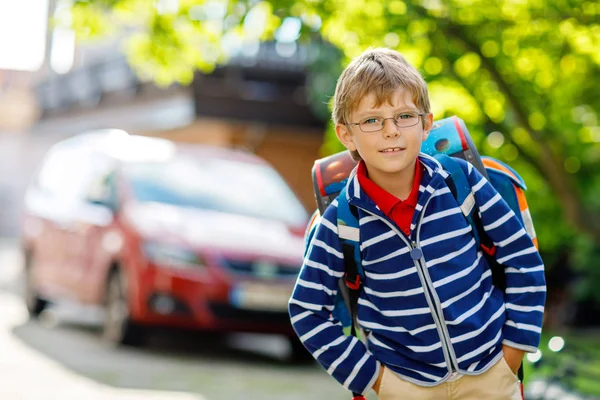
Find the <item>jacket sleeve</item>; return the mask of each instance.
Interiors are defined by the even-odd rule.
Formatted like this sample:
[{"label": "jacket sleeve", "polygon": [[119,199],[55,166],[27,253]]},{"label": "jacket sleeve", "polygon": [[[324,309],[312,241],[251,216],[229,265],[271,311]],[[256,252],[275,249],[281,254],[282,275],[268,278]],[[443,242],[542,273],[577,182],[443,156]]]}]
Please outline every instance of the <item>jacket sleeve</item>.
[{"label": "jacket sleeve", "polygon": [[546,294],[546,286],[543,262],[537,249],[521,222],[495,189],[470,163],[461,162],[473,192],[484,230],[496,246],[496,252],[495,256],[499,264],[504,266],[506,279],[505,304],[507,317],[503,330],[503,344],[518,349],[528,352],[535,352],[540,342],[543,316]]},{"label": "jacket sleeve", "polygon": [[344,266],[341,245],[337,232],[337,199],[327,208],[311,241],[291,298],[289,302],[289,312],[293,328],[303,344],[313,356],[338,382],[351,391],[364,394],[373,386],[379,374],[380,364],[361,341],[355,337],[344,335],[341,323],[332,317],[334,301],[338,291],[339,279],[344,275]]}]

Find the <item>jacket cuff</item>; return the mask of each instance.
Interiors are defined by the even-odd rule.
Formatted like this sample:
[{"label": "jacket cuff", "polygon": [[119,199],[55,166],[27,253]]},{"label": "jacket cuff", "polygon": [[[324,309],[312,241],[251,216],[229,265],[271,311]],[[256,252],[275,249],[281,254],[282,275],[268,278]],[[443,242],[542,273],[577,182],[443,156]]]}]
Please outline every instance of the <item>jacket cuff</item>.
[{"label": "jacket cuff", "polygon": [[502,342],[503,345],[523,351],[527,353],[536,353],[538,349],[537,347],[520,344],[511,341],[507,339],[503,339]]},{"label": "jacket cuff", "polygon": [[502,331],[502,343],[514,348],[517,349],[532,353],[537,351],[541,338],[541,328],[534,324],[516,323],[510,320],[507,320],[504,325]]},{"label": "jacket cuff", "polygon": [[363,394],[367,393],[372,387],[376,380],[381,367],[379,361],[371,354],[367,351],[365,355],[366,359],[363,365],[356,371],[356,366],[353,366],[353,372],[348,376],[344,376],[340,382],[346,388],[353,392]]},{"label": "jacket cuff", "polygon": [[364,395],[371,389],[372,389],[378,378],[382,367],[383,367],[379,361],[376,361],[376,368],[375,373],[371,380],[370,380],[368,385],[362,394]]}]

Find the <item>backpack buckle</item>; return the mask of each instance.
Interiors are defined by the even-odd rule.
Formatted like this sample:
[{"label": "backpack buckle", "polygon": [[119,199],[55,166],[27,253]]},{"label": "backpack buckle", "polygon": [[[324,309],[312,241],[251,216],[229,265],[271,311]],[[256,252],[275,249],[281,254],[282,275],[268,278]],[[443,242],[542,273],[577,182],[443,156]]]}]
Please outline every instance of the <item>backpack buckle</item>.
[{"label": "backpack buckle", "polygon": [[356,277],[354,281],[350,280],[348,277],[348,273],[346,273],[345,276],[345,283],[348,288],[352,290],[357,290],[360,288],[361,284],[361,282],[360,275],[356,275]]},{"label": "backpack buckle", "polygon": [[483,252],[484,252],[489,256],[494,256],[496,252],[496,246],[493,245],[490,247],[489,248],[482,244],[480,246]]}]

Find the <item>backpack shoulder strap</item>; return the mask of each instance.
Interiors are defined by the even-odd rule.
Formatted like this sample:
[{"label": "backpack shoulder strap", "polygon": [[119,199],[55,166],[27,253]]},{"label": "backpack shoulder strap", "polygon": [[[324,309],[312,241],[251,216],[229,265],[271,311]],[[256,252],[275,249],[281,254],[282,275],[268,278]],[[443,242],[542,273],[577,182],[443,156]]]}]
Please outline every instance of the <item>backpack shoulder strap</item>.
[{"label": "backpack shoulder strap", "polygon": [[343,245],[347,245],[353,247],[352,259],[356,260],[358,274],[363,275],[360,257],[358,250],[360,239],[358,212],[355,206],[350,205],[346,196],[346,189],[344,188],[340,193],[337,199],[338,200],[337,215],[337,223],[338,235]]},{"label": "backpack shoulder strap", "polygon": [[[337,221],[338,234],[342,247],[345,269],[345,274],[340,280],[340,290],[350,314],[351,324],[351,335],[358,337],[356,328],[357,306],[364,275],[361,262],[359,245],[360,241],[360,235],[358,215],[358,210],[353,206],[349,204],[346,193],[346,188],[344,187],[338,196]],[[353,392],[353,399],[365,399],[360,394]]]},{"label": "backpack shoulder strap", "polygon": [[358,215],[357,209],[353,206],[349,204],[346,195],[346,190],[344,187],[338,197],[337,219],[338,234],[342,247],[342,252],[344,257],[345,275],[341,278],[339,286],[351,316],[351,335],[356,336],[355,318],[356,318],[357,305],[364,274],[361,262],[359,245],[360,237]]},{"label": "backpack shoulder strap", "polygon": [[345,186],[340,192],[337,198],[338,204],[337,208],[338,234],[341,240],[358,244],[359,240],[359,226],[358,215],[356,207],[350,205],[348,201]]},{"label": "backpack shoulder strap", "polygon": [[475,206],[475,199],[466,175],[460,164],[453,158],[444,154],[435,155],[435,159],[440,162],[444,169],[450,172],[450,178],[456,191],[452,193],[456,199],[462,211],[463,215],[469,219],[469,216],[473,213]]},{"label": "backpack shoulder strap", "polygon": [[504,291],[505,287],[505,275],[504,268],[496,262],[494,255],[495,249],[493,242],[486,233],[479,215],[477,205],[470,185],[468,182],[465,172],[459,163],[451,157],[444,155],[436,155],[435,157],[450,174],[447,180],[448,185],[453,195],[456,199],[467,221],[471,226],[476,243],[476,246],[482,250],[492,272],[492,278],[494,285]]}]

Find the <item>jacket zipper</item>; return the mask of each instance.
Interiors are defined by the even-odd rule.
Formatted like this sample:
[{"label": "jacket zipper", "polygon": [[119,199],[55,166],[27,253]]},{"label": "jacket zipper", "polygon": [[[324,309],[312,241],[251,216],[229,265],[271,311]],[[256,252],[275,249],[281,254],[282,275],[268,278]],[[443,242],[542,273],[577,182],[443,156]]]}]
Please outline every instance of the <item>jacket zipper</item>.
[{"label": "jacket zipper", "polygon": [[[451,349],[449,335],[435,299],[432,293],[433,288],[430,287],[426,274],[426,265],[423,259],[424,257],[416,242],[409,242],[408,238],[391,223],[380,216],[362,207],[356,206],[367,213],[381,220],[389,226],[405,243],[411,250],[411,259],[414,255],[413,251],[418,250],[421,256],[417,259],[412,258],[415,265],[420,271],[423,277],[425,293],[426,297],[432,305],[432,316],[438,327],[438,333],[441,340],[446,361],[449,367],[449,371],[453,373],[458,370],[457,365],[454,361],[453,353]],[[431,199],[431,196],[425,204],[422,210],[420,218],[415,229],[417,232],[417,242],[419,241],[420,226],[422,221],[425,210]]]},{"label": "jacket zipper", "polygon": [[444,352],[447,354],[450,361],[449,363],[451,374],[458,370],[457,366],[452,355],[453,353],[450,344],[451,343],[444,320],[441,308],[435,298],[433,291],[434,290],[429,284],[429,280],[425,277],[427,265],[423,259],[424,257],[417,243],[413,241],[411,244],[413,250],[418,250],[420,254],[420,258],[414,261],[419,264],[424,278],[426,294],[431,298],[431,302],[433,305],[434,318],[437,318],[441,331],[442,331],[440,335],[442,344],[444,347]]},{"label": "jacket zipper", "polygon": [[425,211],[428,204],[431,199],[431,196],[425,204],[423,208],[415,229],[416,231],[416,242],[412,241],[413,248],[419,249],[421,257],[417,262],[421,265],[422,272],[425,279],[425,285],[431,297],[434,310],[439,321],[439,325],[442,331],[442,343],[447,353],[450,360],[450,371],[453,373],[458,371],[458,362],[454,354],[451,344],[450,334],[449,333],[443,317],[443,311],[440,303],[435,298],[433,284],[430,285],[430,279],[423,253],[420,248],[420,230],[422,221],[424,217]]}]

